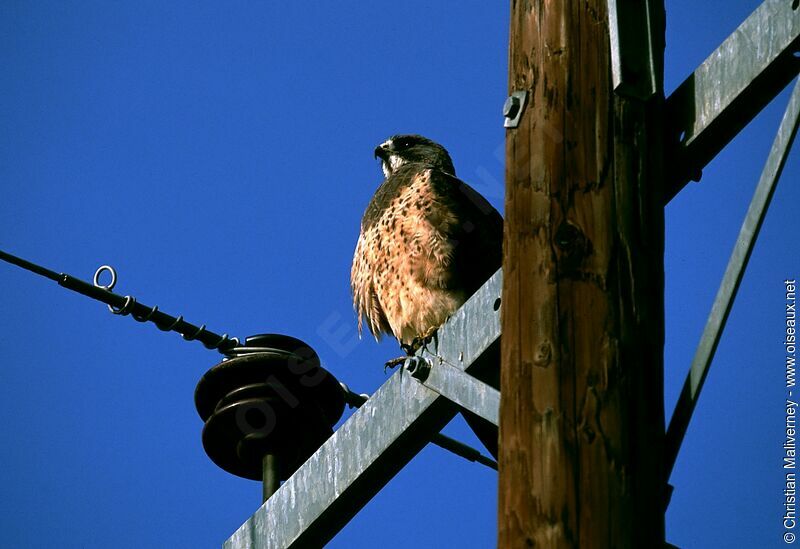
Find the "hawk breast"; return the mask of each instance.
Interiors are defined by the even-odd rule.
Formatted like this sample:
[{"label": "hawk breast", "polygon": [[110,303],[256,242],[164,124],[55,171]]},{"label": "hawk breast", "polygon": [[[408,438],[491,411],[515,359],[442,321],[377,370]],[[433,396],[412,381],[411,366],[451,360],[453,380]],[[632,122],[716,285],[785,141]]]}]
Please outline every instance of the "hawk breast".
[{"label": "hawk breast", "polygon": [[365,321],[371,333],[378,339],[382,333],[389,333],[407,345],[414,339],[437,328],[500,267],[502,248],[502,219],[495,209],[475,191],[457,178],[423,164],[407,164],[397,170],[383,182],[368,206],[364,215],[351,271],[351,283],[360,331]]}]

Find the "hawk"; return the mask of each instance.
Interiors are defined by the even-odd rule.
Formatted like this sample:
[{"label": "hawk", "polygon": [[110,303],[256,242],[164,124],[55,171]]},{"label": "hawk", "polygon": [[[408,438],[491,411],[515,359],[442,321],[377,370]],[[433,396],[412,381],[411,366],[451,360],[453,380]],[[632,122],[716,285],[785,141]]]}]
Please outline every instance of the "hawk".
[{"label": "hawk", "polygon": [[452,160],[444,147],[420,135],[394,135],[376,148],[375,157],[380,159],[385,178],[368,205],[362,219],[351,271],[351,285],[360,334],[364,323],[377,340],[384,334],[394,335],[407,353],[412,354],[501,266],[503,221],[499,213],[476,191],[455,176]]}]

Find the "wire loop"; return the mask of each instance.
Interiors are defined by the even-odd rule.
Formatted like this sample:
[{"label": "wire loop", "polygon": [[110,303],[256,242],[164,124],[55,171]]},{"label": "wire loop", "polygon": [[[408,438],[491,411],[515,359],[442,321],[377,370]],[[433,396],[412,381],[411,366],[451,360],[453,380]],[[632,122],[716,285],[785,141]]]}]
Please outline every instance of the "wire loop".
[{"label": "wire loop", "polygon": [[[93,286],[104,289],[110,292],[115,287],[117,280],[117,274],[115,269],[109,265],[101,265],[96,271],[93,277]],[[111,313],[119,315],[125,315],[129,314],[131,309],[135,302],[135,298],[125,295],[125,302],[121,308],[116,308],[111,305],[106,305]],[[111,281],[106,285],[100,284],[100,276],[105,272],[109,272],[111,276]]]},{"label": "wire loop", "polygon": [[[117,280],[117,275],[116,271],[112,266],[106,265],[101,265],[96,271],[93,278],[93,284],[95,287],[102,288],[109,291],[112,291],[116,284]],[[99,279],[102,273],[106,271],[110,273],[111,277],[111,281],[108,285],[104,285],[100,284]]]},{"label": "wire loop", "polygon": [[134,297],[127,295],[123,297],[125,298],[125,302],[122,307],[117,309],[110,305],[108,305],[109,310],[114,314],[120,315],[124,316],[130,314],[132,308],[136,301]]},{"label": "wire loop", "polygon": [[187,334],[182,334],[183,339],[187,341],[192,341],[198,339],[201,335],[206,329],[206,324],[202,324],[195,333],[191,335]]},{"label": "wire loop", "polygon": [[158,310],[158,306],[156,305],[151,307],[149,312],[143,316],[141,316],[134,314],[132,316],[136,321],[141,322],[145,322],[149,321],[152,317]]}]

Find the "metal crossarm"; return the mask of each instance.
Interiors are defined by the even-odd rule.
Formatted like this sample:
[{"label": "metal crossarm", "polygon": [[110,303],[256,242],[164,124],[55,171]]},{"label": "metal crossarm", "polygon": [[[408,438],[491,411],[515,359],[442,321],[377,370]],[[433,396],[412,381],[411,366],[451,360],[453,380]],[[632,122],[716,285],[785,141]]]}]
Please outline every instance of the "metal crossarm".
[{"label": "metal crossarm", "polygon": [[690,369],[668,428],[665,444],[667,479],[671,472],[723,330],[777,183],[798,128],[800,117],[800,79],[796,84],[751,202],[710,313]]},{"label": "metal crossarm", "polygon": [[673,171],[667,177],[665,183],[665,203],[672,199],[691,179],[699,180],[701,169],[736,135],[797,75],[800,61],[794,54],[800,46],[800,9],[793,9],[794,2],[787,0],[765,0],[667,99],[665,120],[670,121],[666,143],[674,148],[668,152],[672,158],[667,164]]},{"label": "metal crossarm", "polygon": [[[424,386],[402,367],[312,455],[249,520],[242,525],[223,546],[227,549],[321,546],[329,540],[453,418],[460,408],[444,396]],[[503,274],[499,270],[438,331],[438,337],[428,345],[427,355],[464,372],[482,369],[492,362],[498,367],[500,329],[499,304]]]}]

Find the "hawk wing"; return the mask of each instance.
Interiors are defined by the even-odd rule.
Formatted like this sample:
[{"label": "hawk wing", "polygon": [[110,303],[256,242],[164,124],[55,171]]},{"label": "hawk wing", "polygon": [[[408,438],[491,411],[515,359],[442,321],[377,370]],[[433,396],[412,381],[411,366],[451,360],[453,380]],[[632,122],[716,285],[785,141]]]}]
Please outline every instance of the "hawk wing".
[{"label": "hawk wing", "polygon": [[458,225],[446,227],[446,236],[454,246],[451,287],[465,293],[465,300],[477,291],[502,265],[503,218],[487,200],[466,183],[451,175],[434,170],[431,179],[432,189],[443,205],[458,221]]},{"label": "hawk wing", "polygon": [[358,334],[362,335],[364,320],[366,319],[368,328],[376,339],[380,339],[382,333],[391,333],[391,329],[377,294],[376,287],[376,282],[373,276],[374,269],[381,261],[378,255],[379,249],[379,242],[373,232],[365,232],[363,224],[358,240],[351,269],[351,287],[354,305],[358,318]]},{"label": "hawk wing", "polygon": [[409,164],[401,167],[383,182],[368,206],[364,215],[351,271],[351,284],[360,333],[365,319],[370,332],[378,339],[382,333],[390,333],[402,341],[421,335],[424,326],[437,327],[499,268],[502,260],[502,217],[483,197],[465,183],[451,175],[422,164]]}]

